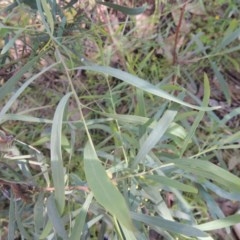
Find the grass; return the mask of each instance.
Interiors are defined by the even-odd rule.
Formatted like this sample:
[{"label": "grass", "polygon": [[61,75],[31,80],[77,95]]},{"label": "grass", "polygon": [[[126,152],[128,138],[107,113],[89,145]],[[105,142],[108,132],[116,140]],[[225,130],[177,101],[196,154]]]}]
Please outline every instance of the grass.
[{"label": "grass", "polygon": [[[156,239],[161,236],[165,239],[214,239],[219,229],[231,227],[240,221],[237,213],[228,216],[217,202],[219,198],[231,200],[233,204],[239,201],[240,180],[238,171],[239,139],[239,127],[229,127],[229,121],[240,112],[233,104],[228,115],[222,116],[219,107],[211,104],[216,87],[212,81],[217,77],[222,102],[234,104],[226,69],[239,72],[238,51],[238,3],[234,1],[199,2],[197,7],[187,1],[183,4],[162,3],[162,9],[155,8],[151,16],[145,16],[150,27],[144,29],[144,15],[136,15],[145,9],[139,6],[120,6],[103,3],[111,8],[108,12],[101,4],[72,7],[74,3],[60,5],[57,1],[36,1],[36,6],[25,0],[24,4],[14,5],[9,2],[1,5],[1,83],[0,94],[1,104],[0,119],[3,132],[0,144],[7,150],[2,153],[0,179],[2,193],[1,198],[0,216],[2,227],[0,236],[5,239],[105,239]],[[12,144],[8,135],[16,136]],[[228,239],[234,239],[231,231]]]}]

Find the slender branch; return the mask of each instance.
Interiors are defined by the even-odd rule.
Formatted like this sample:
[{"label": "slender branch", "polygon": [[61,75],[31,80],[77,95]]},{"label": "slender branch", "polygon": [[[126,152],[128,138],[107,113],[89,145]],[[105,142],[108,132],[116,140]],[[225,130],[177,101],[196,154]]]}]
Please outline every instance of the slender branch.
[{"label": "slender branch", "polygon": [[184,4],[182,8],[180,16],[177,27],[175,37],[175,39],[173,51],[173,64],[174,66],[177,62],[177,46],[179,34],[182,23],[183,18],[187,2],[187,0],[185,0]]}]

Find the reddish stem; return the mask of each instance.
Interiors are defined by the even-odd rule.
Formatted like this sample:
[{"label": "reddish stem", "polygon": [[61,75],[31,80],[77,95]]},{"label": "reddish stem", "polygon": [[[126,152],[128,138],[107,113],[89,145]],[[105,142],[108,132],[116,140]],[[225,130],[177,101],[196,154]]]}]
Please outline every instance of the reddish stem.
[{"label": "reddish stem", "polygon": [[182,21],[184,14],[187,2],[187,0],[185,0],[184,4],[182,8],[179,20],[176,31],[175,38],[174,46],[173,51],[173,64],[174,66],[177,62],[177,46],[179,34],[182,23]]}]

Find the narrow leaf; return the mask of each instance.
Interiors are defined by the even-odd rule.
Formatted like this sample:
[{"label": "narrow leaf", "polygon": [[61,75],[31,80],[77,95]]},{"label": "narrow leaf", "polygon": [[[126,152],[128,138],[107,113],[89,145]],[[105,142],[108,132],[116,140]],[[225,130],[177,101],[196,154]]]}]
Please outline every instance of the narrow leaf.
[{"label": "narrow leaf", "polygon": [[11,194],[10,203],[8,214],[9,212],[8,218],[9,216],[8,229],[8,239],[14,239],[15,228],[16,224],[15,213],[15,205],[14,196],[11,190]]},{"label": "narrow leaf", "polygon": [[14,89],[15,85],[18,81],[23,75],[25,73],[31,69],[33,65],[37,62],[40,56],[36,56],[30,60],[22,67],[21,68],[18,72],[9,79],[8,80],[0,89],[0,100],[1,100]]},{"label": "narrow leaf", "polygon": [[131,212],[131,215],[135,220],[140,221],[144,223],[148,226],[155,226],[165,230],[179,234],[182,234],[186,236],[193,237],[208,237],[208,234],[207,234],[200,230],[196,227],[192,227],[192,226],[176,222],[167,220],[161,217],[151,216],[149,216],[142,214]]},{"label": "narrow leaf", "polygon": [[3,115],[3,116],[1,120],[1,123],[5,121],[12,120],[12,121],[16,120],[17,121],[21,121],[35,123],[45,123],[52,124],[52,120],[41,118],[34,117],[26,115],[18,114],[7,114]]},{"label": "narrow leaf", "polygon": [[19,205],[16,204],[15,207],[16,208],[15,211],[15,219],[17,224],[17,228],[20,233],[20,234],[23,240],[24,239],[31,239],[31,237],[28,232],[25,228],[24,224],[23,223],[22,214],[21,216],[22,212],[21,212],[22,210]]},{"label": "narrow leaf", "polygon": [[44,197],[43,193],[40,193],[34,206],[34,216],[33,214],[34,220],[34,225],[35,233],[39,235],[40,235],[44,226],[45,221],[44,212],[44,207],[45,209],[44,202]]},{"label": "narrow leaf", "polygon": [[216,220],[209,222],[196,226],[199,229],[205,231],[209,231],[223,228],[228,227],[229,227],[240,222],[240,215],[238,214],[234,214],[236,215],[233,215],[226,217],[222,219]]},{"label": "narrow leaf", "polygon": [[2,50],[0,54],[2,55],[6,53],[10,48],[12,48],[15,42],[19,37],[22,33],[23,31],[24,33],[25,29],[19,29],[15,34],[15,36],[8,41],[6,45],[2,48]]},{"label": "narrow leaf", "polygon": [[212,163],[204,160],[196,159],[198,160],[192,159],[179,159],[175,160],[171,160],[171,162],[173,162],[180,168],[188,172],[195,174],[196,176],[203,177],[207,179],[210,179],[219,184],[232,191],[233,192],[239,192],[240,190],[240,178]]},{"label": "narrow leaf", "polygon": [[52,224],[49,219],[45,226],[43,230],[42,231],[41,236],[40,234],[39,239],[44,240],[48,237],[52,229]]},{"label": "narrow leaf", "polygon": [[63,220],[62,220],[60,215],[59,215],[57,207],[55,203],[55,201],[52,195],[48,198],[47,203],[47,213],[50,220],[53,225],[54,229],[58,236],[60,236],[62,239],[67,240],[68,238],[67,232],[65,230]]},{"label": "narrow leaf", "polygon": [[197,193],[198,191],[197,189],[189,185],[185,184],[182,183],[177,180],[175,180],[165,176],[153,175],[145,175],[140,177],[140,181],[148,185],[158,186],[158,185],[170,187],[186,192]]},{"label": "narrow leaf", "polygon": [[50,6],[47,2],[46,0],[41,0],[41,3],[44,11],[46,15],[47,21],[49,25],[51,33],[53,34],[54,28],[54,22],[52,14],[50,10],[51,10]]},{"label": "narrow leaf", "polygon": [[84,168],[86,176],[87,181],[90,188],[93,192],[94,196],[99,203],[108,211],[123,225],[127,228],[133,230],[133,225],[130,216],[128,208],[124,198],[119,191],[113,184],[108,177],[105,170],[101,164],[97,156],[94,147],[89,141],[84,148]]},{"label": "narrow leaf", "polygon": [[65,193],[64,174],[64,170],[62,156],[61,146],[62,124],[65,107],[72,93],[67,93],[61,100],[58,105],[54,115],[52,128],[51,135],[51,141],[50,145],[51,153],[51,166],[53,181],[54,186],[55,190],[55,196],[57,204],[60,214],[62,214],[64,210],[65,200]]},{"label": "narrow leaf", "polygon": [[23,84],[22,85],[12,96],[7,102],[1,110],[0,115],[0,122],[3,117],[3,116],[11,107],[16,101],[16,100],[30,84],[36,79],[44,73],[46,72],[58,64],[59,63],[54,63],[49,66],[43,69],[39,73],[34,75]]},{"label": "narrow leaf", "polygon": [[[188,145],[191,141],[194,135],[197,128],[198,128],[199,124],[204,116],[204,112],[200,111],[199,111],[195,119],[193,124],[189,130],[187,135],[182,145],[181,150],[181,155],[184,153]],[[210,95],[210,87],[208,78],[206,74],[204,74],[204,95],[202,105],[203,108],[208,106]]]},{"label": "narrow leaf", "polygon": [[217,66],[215,62],[210,61],[211,66],[214,72],[214,76],[215,75],[218,82],[220,86],[220,89],[223,93],[225,98],[230,105],[231,100],[231,96],[227,81],[226,80],[221,72],[220,73],[219,66]]},{"label": "narrow leaf", "polygon": [[110,67],[106,67],[94,65],[95,66],[82,66],[75,69],[77,69],[82,70],[80,69],[86,70],[90,70],[102,73],[103,74],[108,74],[136,87],[141,89],[144,91],[152,94],[180,104],[191,108],[203,111],[208,111],[212,110],[219,109],[219,107],[201,107],[190,104],[179,99],[162,90],[148,82],[140,78],[128,73],[121,70]]},{"label": "narrow leaf", "polygon": [[132,165],[133,168],[135,168],[137,164],[138,164],[142,161],[143,161],[146,156],[151,150],[160,140],[172,122],[177,113],[176,111],[171,110],[167,110],[162,117],[158,122],[155,127],[142,145]]},{"label": "narrow leaf", "polygon": [[82,234],[84,229],[85,222],[88,210],[89,207],[92,201],[93,195],[91,192],[87,197],[85,202],[82,207],[79,214],[78,215],[75,220],[74,226],[72,230],[71,237],[70,235],[70,240],[77,240],[81,239]]},{"label": "narrow leaf", "polygon": [[41,20],[45,28],[49,35],[51,35],[51,31],[49,27],[49,24],[46,22],[45,15],[42,8],[41,0],[36,0],[36,3],[39,14],[41,18]]}]

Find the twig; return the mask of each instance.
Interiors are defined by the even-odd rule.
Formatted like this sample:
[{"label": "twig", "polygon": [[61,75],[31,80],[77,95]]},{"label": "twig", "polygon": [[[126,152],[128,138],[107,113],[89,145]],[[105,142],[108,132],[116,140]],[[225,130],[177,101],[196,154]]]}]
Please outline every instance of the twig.
[{"label": "twig", "polygon": [[180,16],[177,27],[175,37],[175,39],[173,51],[173,64],[174,66],[177,62],[177,46],[179,34],[182,23],[183,18],[185,10],[187,4],[187,0],[185,0],[185,1],[182,8]]}]

